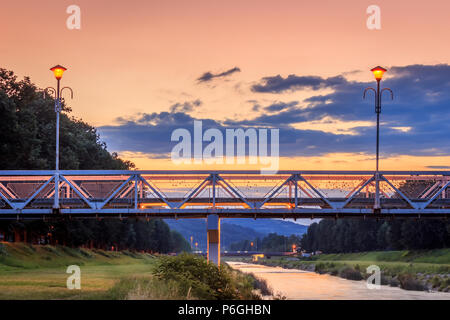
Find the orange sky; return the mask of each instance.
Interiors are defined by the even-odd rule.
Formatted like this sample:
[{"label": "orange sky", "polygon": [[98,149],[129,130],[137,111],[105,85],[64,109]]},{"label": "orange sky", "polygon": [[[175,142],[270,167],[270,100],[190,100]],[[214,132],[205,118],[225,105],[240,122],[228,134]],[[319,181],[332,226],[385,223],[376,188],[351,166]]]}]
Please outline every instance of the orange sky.
[{"label": "orange sky", "polygon": [[[242,119],[252,115],[250,100],[256,95],[247,88],[264,76],[297,74],[304,75],[333,76],[355,70],[367,70],[374,65],[399,66],[417,63],[424,64],[450,63],[450,43],[448,39],[450,28],[450,0],[419,1],[389,0],[304,1],[228,0],[165,1],[57,0],[23,1],[2,1],[0,13],[0,28],[2,35],[0,46],[0,66],[14,71],[20,76],[29,75],[41,88],[55,84],[48,68],[60,63],[70,69],[64,74],[63,83],[74,88],[75,99],[69,103],[74,115],[96,126],[111,124],[115,118],[132,116],[140,112],[166,112],[172,103],[201,98],[203,105],[198,113],[216,120],[229,118]],[[209,85],[196,84],[196,79],[206,71],[221,72],[236,66],[243,71],[232,75],[233,80],[212,91]],[[371,31],[366,28],[366,8],[373,3],[381,7],[382,30]],[[81,30],[67,30],[66,25],[66,7],[74,3],[81,7]],[[302,99],[308,96],[308,92],[295,92],[281,95],[265,94],[265,101]],[[141,168],[157,164],[152,160],[128,154]],[[416,157],[403,162],[416,168],[423,168],[423,159]],[[330,155],[321,159],[330,166],[336,166],[341,156]],[[367,72],[352,75],[360,80],[371,81],[371,74]],[[388,168],[398,166],[395,158],[385,162]],[[433,163],[448,162],[449,158],[435,158]],[[370,166],[371,161],[361,160],[361,166]],[[342,169],[351,167],[347,163]]]}]

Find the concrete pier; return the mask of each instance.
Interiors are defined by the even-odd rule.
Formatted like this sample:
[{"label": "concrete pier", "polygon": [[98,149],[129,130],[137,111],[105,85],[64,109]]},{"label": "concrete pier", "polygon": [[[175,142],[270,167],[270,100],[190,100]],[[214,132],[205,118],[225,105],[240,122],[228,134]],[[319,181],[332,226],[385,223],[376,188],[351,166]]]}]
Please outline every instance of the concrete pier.
[{"label": "concrete pier", "polygon": [[220,265],[220,219],[218,215],[214,214],[207,215],[207,259],[217,265]]}]

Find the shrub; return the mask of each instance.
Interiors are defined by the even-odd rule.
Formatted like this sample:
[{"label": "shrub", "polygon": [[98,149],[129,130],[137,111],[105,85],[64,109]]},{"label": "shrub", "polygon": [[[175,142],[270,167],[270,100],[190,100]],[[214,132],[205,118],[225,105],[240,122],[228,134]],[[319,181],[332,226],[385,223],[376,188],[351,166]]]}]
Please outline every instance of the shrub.
[{"label": "shrub", "polygon": [[450,278],[445,278],[447,279],[443,279],[439,287],[439,291],[441,291],[448,292],[449,290],[450,282]]},{"label": "shrub", "polygon": [[220,268],[213,264],[208,262],[203,258],[184,253],[178,256],[172,257],[163,257],[156,269],[155,274],[159,279],[167,281],[175,281],[179,283],[182,294],[186,295],[189,291],[194,296],[200,299],[239,299],[240,295],[235,285],[232,281],[231,272],[226,265],[222,265]]},{"label": "shrub", "polygon": [[421,291],[425,290],[425,286],[419,280],[415,279],[412,275],[408,274],[402,274],[398,277],[399,283],[400,281],[400,286],[402,289],[409,290]]},{"label": "shrub", "polygon": [[441,283],[441,278],[437,276],[434,276],[431,280],[431,282],[432,288],[436,288],[440,287]]},{"label": "shrub", "polygon": [[394,277],[390,279],[389,285],[392,287],[398,287],[400,284],[399,279],[398,281],[397,277]]},{"label": "shrub", "polygon": [[317,263],[315,266],[315,272],[320,273],[318,274],[322,274],[326,273],[326,267],[324,263]]},{"label": "shrub", "polygon": [[359,271],[354,269],[350,267],[345,267],[339,271],[339,276],[346,279],[350,280],[354,280],[358,281],[363,279],[363,277]]},{"label": "shrub", "polygon": [[253,273],[249,273],[248,276],[250,276],[252,278],[253,282],[253,288],[260,290],[261,294],[267,296],[271,296],[273,295],[273,291],[272,288],[270,288],[266,280],[256,277]]},{"label": "shrub", "polygon": [[4,256],[8,255],[8,253],[6,247],[2,244],[0,242],[0,256]]},{"label": "shrub", "polygon": [[380,279],[380,284],[383,285],[389,285],[391,281],[391,277],[383,275],[382,273]]}]

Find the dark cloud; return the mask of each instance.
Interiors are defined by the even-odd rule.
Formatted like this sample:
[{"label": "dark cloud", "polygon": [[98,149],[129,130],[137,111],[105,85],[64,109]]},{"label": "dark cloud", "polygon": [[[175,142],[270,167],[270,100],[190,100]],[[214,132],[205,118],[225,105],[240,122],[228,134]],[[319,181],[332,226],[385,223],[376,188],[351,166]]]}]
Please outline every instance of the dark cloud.
[{"label": "dark cloud", "polygon": [[[337,152],[355,152],[373,154],[374,150],[376,132],[374,127],[364,127],[354,128],[355,135],[336,134],[312,130],[303,130],[300,123],[305,121],[322,120],[327,117],[347,121],[375,121],[374,98],[370,92],[366,100],[362,99],[362,90],[373,83],[338,81],[333,83],[333,93],[314,96],[301,103],[296,101],[274,103],[267,106],[260,106],[256,101],[252,101],[254,110],[261,112],[257,117],[243,120],[228,120],[220,122],[209,119],[203,119],[204,128],[217,128],[223,132],[227,128],[252,127],[280,128],[280,156],[315,156]],[[383,156],[402,155],[418,155],[429,156],[450,155],[450,143],[447,138],[450,133],[450,65],[427,66],[423,65],[393,67],[386,73],[392,77],[382,81],[382,86],[390,87],[394,91],[395,99],[392,103],[387,95],[383,97],[381,120],[381,152]],[[119,125],[100,127],[99,131],[111,150],[120,151],[136,151],[168,154],[175,143],[170,142],[171,132],[177,128],[185,128],[192,131],[194,118],[178,108],[174,108],[169,112],[142,114],[136,119],[118,119]],[[409,130],[398,130],[399,126]]]},{"label": "dark cloud", "polygon": [[177,103],[173,104],[170,108],[170,110],[172,113],[179,112],[188,112],[193,111],[195,107],[198,107],[202,105],[202,101],[198,99],[193,101],[188,101],[181,103]]},{"label": "dark cloud", "polygon": [[284,110],[289,109],[297,105],[298,103],[298,101],[293,101],[288,103],[282,102],[277,102],[265,107],[264,108],[265,111],[272,112],[278,112]]},{"label": "dark cloud", "polygon": [[233,68],[228,70],[224,72],[216,74],[214,74],[210,72],[206,72],[196,80],[199,82],[208,82],[214,79],[215,78],[222,78],[230,75],[234,73],[242,71],[239,69],[241,68],[235,67]]},{"label": "dark cloud", "polygon": [[346,79],[341,76],[332,77],[328,78],[324,78],[316,76],[299,76],[292,74],[285,78],[284,78],[279,75],[270,77],[263,77],[260,83],[256,84],[251,87],[252,91],[256,92],[265,93],[280,93],[291,90],[311,89],[316,90],[328,87],[332,87],[343,84],[347,83]]}]

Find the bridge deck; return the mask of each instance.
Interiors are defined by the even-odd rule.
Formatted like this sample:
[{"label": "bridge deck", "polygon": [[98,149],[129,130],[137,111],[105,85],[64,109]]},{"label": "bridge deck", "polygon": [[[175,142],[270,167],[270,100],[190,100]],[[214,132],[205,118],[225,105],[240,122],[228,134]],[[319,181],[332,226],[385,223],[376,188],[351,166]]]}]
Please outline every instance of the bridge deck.
[{"label": "bridge deck", "polygon": [[377,173],[370,171],[281,171],[276,174],[263,175],[256,171],[79,171],[0,171],[0,219],[32,219],[65,215],[76,217],[137,217],[192,218],[205,217],[209,214],[217,214],[222,217],[282,218],[367,217],[447,217],[450,213],[450,171],[386,171]]}]

